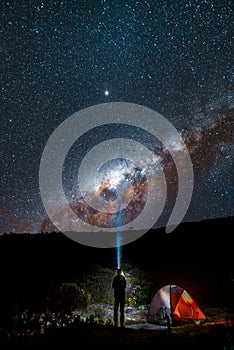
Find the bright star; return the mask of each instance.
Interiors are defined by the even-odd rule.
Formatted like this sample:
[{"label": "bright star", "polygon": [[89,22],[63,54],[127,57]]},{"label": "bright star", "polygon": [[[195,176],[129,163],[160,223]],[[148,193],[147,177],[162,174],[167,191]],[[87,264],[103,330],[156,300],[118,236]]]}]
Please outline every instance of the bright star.
[{"label": "bright star", "polygon": [[104,93],[106,97],[107,96],[109,95],[109,91],[107,90],[106,89]]}]

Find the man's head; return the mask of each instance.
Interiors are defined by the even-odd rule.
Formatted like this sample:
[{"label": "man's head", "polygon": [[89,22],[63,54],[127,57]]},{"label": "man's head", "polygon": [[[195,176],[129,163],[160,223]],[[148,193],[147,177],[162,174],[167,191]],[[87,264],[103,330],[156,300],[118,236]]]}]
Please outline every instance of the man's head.
[{"label": "man's head", "polygon": [[119,267],[117,270],[117,274],[120,275],[121,275],[122,271]]}]

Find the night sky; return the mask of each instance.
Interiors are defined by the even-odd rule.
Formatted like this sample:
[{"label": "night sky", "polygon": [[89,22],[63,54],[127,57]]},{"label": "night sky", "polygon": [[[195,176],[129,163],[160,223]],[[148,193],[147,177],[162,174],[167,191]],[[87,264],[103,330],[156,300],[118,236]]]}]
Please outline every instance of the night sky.
[{"label": "night sky", "polygon": [[[233,131],[234,100],[233,87],[234,40],[233,19],[233,2],[228,0],[142,1],[122,0],[85,1],[81,0],[47,1],[10,1],[2,0],[0,25],[1,53],[0,67],[1,71],[0,87],[1,93],[0,116],[1,120],[0,177],[1,194],[0,199],[0,232],[39,232],[46,213],[41,199],[39,185],[39,167],[42,154],[49,137],[58,126],[69,117],[85,108],[102,103],[125,102],[141,105],[158,112],[170,121],[181,135],[190,153],[194,169],[194,189],[191,203],[183,221],[193,221],[233,215],[234,184],[233,171],[234,136]],[[100,137],[95,133],[86,136],[80,143],[80,151],[87,150],[94,142],[98,143]],[[122,128],[118,134],[141,141],[142,136],[137,129]],[[158,156],[160,147],[151,140],[151,135],[145,135],[143,142],[153,148]],[[67,160],[65,179],[73,181],[72,161]],[[117,130],[105,128],[99,132],[105,139],[112,138]]]}]

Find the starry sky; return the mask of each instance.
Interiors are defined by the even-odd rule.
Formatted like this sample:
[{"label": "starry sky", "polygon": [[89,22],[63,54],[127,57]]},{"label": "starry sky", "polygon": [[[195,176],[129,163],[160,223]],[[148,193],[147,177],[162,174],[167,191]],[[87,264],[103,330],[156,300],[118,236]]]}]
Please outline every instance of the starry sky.
[{"label": "starry sky", "polygon": [[[1,58],[0,63],[1,77],[0,81],[1,101],[0,107],[1,137],[0,157],[1,167],[0,185],[1,189],[0,204],[0,232],[38,232],[46,215],[39,190],[39,169],[42,153],[49,137],[62,122],[75,113],[83,109],[100,103],[119,102],[133,103],[148,107],[164,116],[173,124],[181,135],[189,150],[194,169],[194,190],[192,200],[183,221],[193,221],[233,215],[234,182],[233,175],[233,117],[234,113],[233,72],[234,55],[233,2],[228,0],[173,0],[145,1],[85,0],[44,1],[34,0],[10,1],[2,0],[0,19]],[[144,143],[155,147],[155,153],[159,155],[159,150],[149,137],[144,137]],[[113,137],[113,130],[101,130],[106,139]],[[65,178],[71,178],[73,171],[71,161]],[[133,130],[134,137],[140,141],[139,130]],[[86,148],[89,147],[89,137],[86,137]],[[131,134],[127,128],[123,135]]]}]

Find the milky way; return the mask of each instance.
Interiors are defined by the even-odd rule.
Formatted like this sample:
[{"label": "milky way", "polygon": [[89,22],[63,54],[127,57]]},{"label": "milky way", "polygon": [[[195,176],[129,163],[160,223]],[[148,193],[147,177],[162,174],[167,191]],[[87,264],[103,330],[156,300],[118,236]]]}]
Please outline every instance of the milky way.
[{"label": "milky way", "polygon": [[[0,30],[1,46],[1,103],[0,107],[1,129],[1,148],[0,153],[1,165],[0,232],[37,232],[42,228],[47,229],[49,225],[40,194],[38,177],[40,161],[45,146],[49,137],[60,124],[74,113],[93,105],[108,102],[129,102],[145,106],[160,113],[176,127],[189,150],[194,169],[194,191],[190,206],[184,220],[192,221],[233,215],[234,182],[233,177],[233,125],[234,102],[233,89],[233,1],[190,0],[180,1],[116,1],[112,0],[100,1],[5,1],[1,3],[1,26]],[[165,172],[168,184],[172,185],[167,197],[167,206],[162,220],[157,225],[164,225],[176,197],[176,171],[168,149],[149,134],[143,134],[139,129],[121,126],[116,129],[103,127],[99,133],[94,132],[86,135],[79,140],[69,154],[64,165],[64,185],[67,197],[74,211],[80,211],[81,204],[75,181],[79,162],[90,149],[99,142],[114,137],[128,137],[149,147]],[[97,188],[110,204],[117,198],[116,186],[106,184],[105,189]],[[130,172],[125,176],[133,181],[129,191],[145,182],[144,176],[135,181]],[[136,215],[141,208],[132,202]],[[179,147],[171,142],[171,147]],[[143,190],[141,198],[144,202]]]}]

